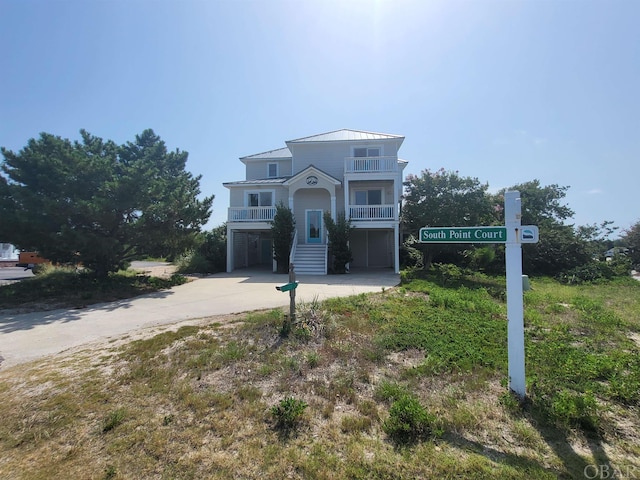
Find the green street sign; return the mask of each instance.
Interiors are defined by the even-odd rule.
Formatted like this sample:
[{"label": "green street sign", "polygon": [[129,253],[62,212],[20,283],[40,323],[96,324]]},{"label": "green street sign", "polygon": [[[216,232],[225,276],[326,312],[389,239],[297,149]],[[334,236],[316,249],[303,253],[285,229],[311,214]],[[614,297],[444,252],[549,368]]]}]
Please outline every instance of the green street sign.
[{"label": "green street sign", "polygon": [[478,226],[474,227],[429,227],[421,228],[419,234],[419,243],[506,243],[507,239],[507,230],[505,226]]},{"label": "green street sign", "polygon": [[297,280],[296,282],[289,283],[281,286],[277,286],[275,287],[278,291],[285,292],[293,290],[297,288],[298,284]]}]

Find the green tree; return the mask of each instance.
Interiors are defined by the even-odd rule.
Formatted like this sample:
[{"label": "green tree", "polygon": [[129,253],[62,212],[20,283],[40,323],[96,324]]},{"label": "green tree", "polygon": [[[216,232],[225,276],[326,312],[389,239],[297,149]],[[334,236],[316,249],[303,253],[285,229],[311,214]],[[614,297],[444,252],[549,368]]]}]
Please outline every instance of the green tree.
[{"label": "green tree", "polygon": [[295,228],[295,219],[292,211],[281,202],[276,207],[276,212],[273,220],[271,224],[271,230],[273,241],[273,247],[274,259],[276,260],[278,273],[287,273],[289,269],[289,259]]},{"label": "green tree", "polygon": [[213,196],[198,200],[200,176],[195,177],[184,169],[188,153],[180,151],[168,152],[164,142],[151,130],[145,130],[132,141],[120,146],[111,141],[105,141],[81,129],[82,142],[75,142],[43,132],[38,139],[32,139],[18,153],[2,148],[4,159],[0,168],[0,231],[6,232],[7,240],[23,249],[35,249],[43,256],[55,262],[81,262],[101,278],[123,266],[129,261],[147,256],[174,256],[193,246],[195,235],[210,216]]},{"label": "green tree", "polygon": [[[418,238],[419,229],[423,227],[491,225],[496,222],[497,216],[496,209],[491,196],[487,194],[488,184],[483,184],[476,178],[459,176],[458,172],[440,170],[433,172],[425,169],[419,176],[408,175],[404,184],[405,192],[402,219],[404,232]],[[423,252],[423,265],[427,269],[435,258],[457,256],[462,259],[461,246],[431,245],[416,243],[412,246]]]},{"label": "green tree", "polygon": [[610,236],[618,230],[618,227],[613,226],[613,221],[605,221],[600,224],[590,224],[582,226],[578,226],[576,229],[576,234],[578,238],[587,242],[588,251],[592,258],[604,259],[603,256],[605,251],[614,246],[614,241],[610,239]]},{"label": "green tree", "polygon": [[[521,204],[522,212],[522,224],[527,225],[562,224],[567,220],[573,217],[574,211],[570,208],[562,203],[567,191],[571,187],[554,184],[543,187],[538,179],[534,180],[520,184],[515,185],[507,190],[515,190],[519,192],[522,200]],[[504,193],[504,189],[500,195]]]},{"label": "green tree", "polygon": [[[523,273],[534,274],[554,275],[592,261],[588,242],[576,232],[573,226],[564,223],[575,215],[572,209],[562,203],[569,187],[555,184],[542,186],[538,179],[513,186],[507,190],[515,190],[520,192],[523,225],[538,225],[540,234],[539,243],[523,245]],[[500,196],[505,192],[501,191]]]},{"label": "green tree", "polygon": [[624,232],[622,239],[627,248],[629,248],[631,261],[633,265],[636,270],[640,269],[640,220]]},{"label": "green tree", "polygon": [[339,213],[335,222],[328,211],[323,214],[328,234],[329,248],[329,257],[333,259],[332,265],[334,273],[342,274],[346,272],[346,265],[353,260],[352,252],[349,245],[350,236],[352,229],[351,223],[347,220],[344,212]]},{"label": "green tree", "polygon": [[214,273],[226,271],[227,249],[227,227],[224,223],[208,232],[203,232],[198,234],[195,248],[181,259],[179,271],[182,273]]}]

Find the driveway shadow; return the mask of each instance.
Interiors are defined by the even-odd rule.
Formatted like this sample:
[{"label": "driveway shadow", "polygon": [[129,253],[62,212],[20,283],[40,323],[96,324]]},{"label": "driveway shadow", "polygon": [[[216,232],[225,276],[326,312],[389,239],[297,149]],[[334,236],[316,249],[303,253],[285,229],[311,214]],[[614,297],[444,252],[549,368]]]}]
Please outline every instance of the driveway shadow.
[{"label": "driveway shadow", "polygon": [[118,310],[127,309],[132,306],[132,301],[144,298],[159,299],[166,298],[174,294],[170,289],[106,303],[95,304],[87,307],[58,309],[54,310],[25,313],[11,313],[11,311],[6,311],[9,313],[0,313],[0,334],[24,330],[28,330],[40,325],[45,325],[55,323],[67,323],[80,320],[88,314],[92,312],[113,312]]}]

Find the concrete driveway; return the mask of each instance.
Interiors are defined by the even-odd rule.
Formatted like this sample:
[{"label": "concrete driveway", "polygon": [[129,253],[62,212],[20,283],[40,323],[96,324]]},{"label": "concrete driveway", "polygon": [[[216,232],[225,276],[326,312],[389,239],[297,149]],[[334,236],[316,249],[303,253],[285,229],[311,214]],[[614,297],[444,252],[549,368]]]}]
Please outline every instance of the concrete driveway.
[{"label": "concrete driveway", "polygon": [[26,270],[22,267],[2,267],[0,270],[0,286],[3,285],[12,283],[28,278],[35,276],[31,270]]},{"label": "concrete driveway", "polygon": [[[0,368],[60,352],[89,343],[114,339],[142,329],[219,315],[225,315],[255,310],[289,306],[289,294],[276,291],[275,286],[287,283],[288,275],[261,272],[235,272],[231,274],[219,274],[197,279],[187,284],[163,291],[130,299],[95,305],[79,310],[67,309],[21,314],[0,314]],[[388,270],[371,270],[366,272],[327,276],[298,276],[299,285],[296,298],[299,302],[378,291],[395,286],[399,283],[399,276]]]}]

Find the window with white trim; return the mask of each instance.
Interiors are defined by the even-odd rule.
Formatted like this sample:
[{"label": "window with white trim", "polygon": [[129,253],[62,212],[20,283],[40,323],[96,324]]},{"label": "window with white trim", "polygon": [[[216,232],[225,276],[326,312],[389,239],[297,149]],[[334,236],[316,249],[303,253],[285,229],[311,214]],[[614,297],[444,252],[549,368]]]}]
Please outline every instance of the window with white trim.
[{"label": "window with white trim", "polygon": [[273,201],[274,193],[273,191],[257,191],[253,192],[247,192],[246,195],[247,206],[249,207],[270,206],[274,205]]},{"label": "window with white trim", "polygon": [[268,178],[273,178],[278,177],[278,163],[268,163]]},{"label": "window with white trim", "polygon": [[353,153],[354,151],[354,157],[377,157],[381,156],[381,147],[355,147]]},{"label": "window with white trim", "polygon": [[354,192],[355,196],[355,205],[382,205],[382,189],[371,189],[369,190],[357,190]]}]

